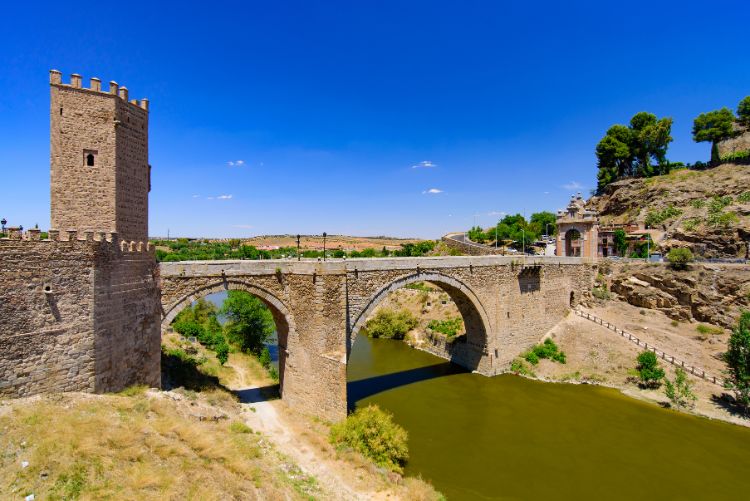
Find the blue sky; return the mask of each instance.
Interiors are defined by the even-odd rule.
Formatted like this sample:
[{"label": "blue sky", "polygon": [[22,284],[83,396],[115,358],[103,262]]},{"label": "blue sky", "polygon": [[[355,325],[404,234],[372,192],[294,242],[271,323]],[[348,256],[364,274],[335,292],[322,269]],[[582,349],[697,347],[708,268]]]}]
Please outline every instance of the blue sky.
[{"label": "blue sky", "polygon": [[49,226],[49,110],[48,69],[60,69],[66,82],[72,72],[128,86],[132,98],[150,98],[150,160],[153,167],[150,221],[151,235],[236,236],[288,233],[318,233],[434,237],[478,223],[490,226],[500,213],[559,209],[576,190],[586,192],[595,185],[594,147],[607,128],[643,110],[674,118],[671,161],[707,160],[710,147],[692,143],[689,129],[696,114],[724,106],[733,107],[750,92],[750,49],[745,22],[750,15],[750,2],[464,2],[415,1],[146,3],[132,2],[14,2],[4,6],[0,31],[0,215],[15,224]]}]

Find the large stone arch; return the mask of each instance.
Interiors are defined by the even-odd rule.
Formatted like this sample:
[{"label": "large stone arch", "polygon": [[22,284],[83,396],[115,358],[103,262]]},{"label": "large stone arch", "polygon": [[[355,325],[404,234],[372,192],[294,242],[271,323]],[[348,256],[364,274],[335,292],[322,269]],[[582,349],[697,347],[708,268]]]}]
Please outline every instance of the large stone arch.
[{"label": "large stone arch", "polygon": [[489,315],[481,300],[467,284],[451,276],[436,272],[421,273],[417,272],[400,277],[390,282],[378,290],[370,297],[365,306],[353,319],[347,341],[347,361],[348,361],[355,338],[377,306],[389,293],[415,282],[429,282],[438,286],[447,293],[456,305],[462,316],[466,330],[466,343],[458,347],[456,357],[451,359],[455,362],[472,369],[478,368],[480,361],[488,355],[487,349],[492,328]]},{"label": "large stone arch", "polygon": [[180,311],[199,299],[214,293],[231,290],[241,290],[249,293],[259,298],[269,308],[272,313],[278,337],[279,355],[279,375],[280,391],[283,396],[284,376],[287,361],[289,336],[294,334],[296,330],[293,317],[284,303],[272,293],[263,288],[242,280],[232,279],[223,279],[208,284],[202,283],[190,289],[190,292],[182,294],[178,299],[167,305],[163,305],[162,330],[168,327]]}]

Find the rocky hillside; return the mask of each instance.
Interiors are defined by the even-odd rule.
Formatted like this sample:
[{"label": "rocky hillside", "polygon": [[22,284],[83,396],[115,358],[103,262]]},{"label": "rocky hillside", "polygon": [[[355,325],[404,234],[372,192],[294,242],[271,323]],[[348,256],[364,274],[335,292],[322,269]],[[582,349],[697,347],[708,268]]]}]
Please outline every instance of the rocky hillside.
[{"label": "rocky hillside", "polygon": [[635,306],[661,311],[674,320],[705,322],[731,329],[735,326],[743,310],[750,310],[750,266],[739,264],[692,264],[685,270],[675,270],[662,264],[646,263],[622,263],[603,267],[611,291],[621,299]]},{"label": "rocky hillside", "polygon": [[606,188],[605,195],[591,197],[586,207],[599,211],[602,224],[635,222],[648,223],[649,227],[659,230],[654,238],[664,251],[674,247],[690,247],[697,256],[708,258],[719,258],[746,257],[748,241],[750,241],[750,165],[725,164],[719,167],[703,171],[677,170],[667,175],[640,179],[628,179],[613,183]]}]

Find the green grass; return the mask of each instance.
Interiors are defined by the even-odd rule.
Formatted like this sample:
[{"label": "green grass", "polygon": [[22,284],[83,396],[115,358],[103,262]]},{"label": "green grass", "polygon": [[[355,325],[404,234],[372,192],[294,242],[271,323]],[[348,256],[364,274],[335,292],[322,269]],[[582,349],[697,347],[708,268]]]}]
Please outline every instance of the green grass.
[{"label": "green grass", "polygon": [[535,346],[530,350],[522,355],[522,358],[533,365],[537,365],[540,359],[549,359],[564,364],[566,363],[566,356],[564,352],[560,351],[556,344],[551,338],[546,338],[543,343]]},{"label": "green grass", "polygon": [[719,335],[724,333],[724,329],[720,327],[702,324],[695,327],[697,332],[704,335]]}]

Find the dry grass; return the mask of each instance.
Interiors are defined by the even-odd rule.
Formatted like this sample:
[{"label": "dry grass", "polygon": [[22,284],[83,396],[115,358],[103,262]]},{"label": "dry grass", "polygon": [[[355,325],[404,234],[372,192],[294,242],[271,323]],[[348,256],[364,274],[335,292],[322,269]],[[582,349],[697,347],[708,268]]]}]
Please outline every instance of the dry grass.
[{"label": "dry grass", "polygon": [[264,445],[260,437],[213,410],[196,412],[195,407],[203,403],[184,398],[176,401],[156,392],[134,392],[131,396],[99,396],[72,394],[8,402],[0,419],[0,448],[3,452],[0,461],[0,490],[17,498],[33,493],[37,499],[152,499],[296,499],[308,496],[285,471],[280,460],[273,451]]}]

